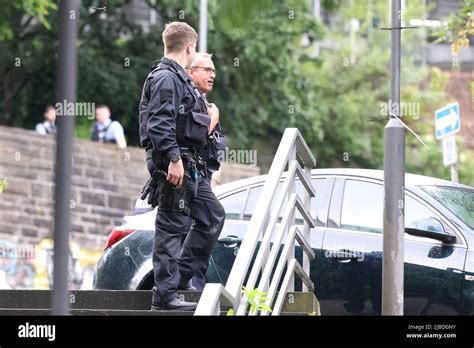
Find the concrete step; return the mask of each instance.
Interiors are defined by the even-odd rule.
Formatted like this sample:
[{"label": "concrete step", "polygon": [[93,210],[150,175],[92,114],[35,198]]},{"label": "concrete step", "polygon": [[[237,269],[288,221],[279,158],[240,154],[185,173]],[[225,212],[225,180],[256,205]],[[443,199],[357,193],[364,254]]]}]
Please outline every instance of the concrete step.
[{"label": "concrete step", "polygon": [[[134,291],[112,290],[72,290],[69,295],[71,314],[76,315],[192,315],[194,312],[168,311],[150,311],[152,292],[148,290]],[[51,290],[0,290],[0,315],[49,315]],[[282,315],[307,315],[314,313],[319,316],[319,303],[313,293],[292,292],[287,294],[282,311]],[[181,291],[180,295],[185,301],[198,302],[202,292]],[[221,314],[225,315],[231,306],[225,298],[221,298]]]},{"label": "concrete step", "polygon": [[[74,316],[193,316],[194,312],[190,311],[162,311],[140,310],[116,310],[94,309],[71,309],[70,314]],[[51,315],[50,309],[24,309],[0,308],[0,316],[46,316]],[[291,313],[281,313],[282,316],[309,316],[309,313],[305,312],[295,312]],[[226,316],[227,312],[222,310],[220,316]]]},{"label": "concrete step", "polygon": [[[100,309],[72,309],[70,312],[71,315],[84,316],[157,316],[191,316],[195,313],[192,311],[162,311],[140,310],[122,310]],[[51,311],[48,309],[31,309],[5,308],[0,308],[0,315],[38,316],[44,316],[51,315]]]},{"label": "concrete step", "polygon": [[[148,290],[144,291],[101,290],[75,290],[70,292],[69,297],[71,309],[103,309],[126,310],[150,310],[152,299],[152,292]],[[51,290],[0,290],[0,308],[33,309],[46,309],[50,308],[50,304]],[[183,291],[179,293],[185,301],[198,302],[202,292],[193,292]]]}]

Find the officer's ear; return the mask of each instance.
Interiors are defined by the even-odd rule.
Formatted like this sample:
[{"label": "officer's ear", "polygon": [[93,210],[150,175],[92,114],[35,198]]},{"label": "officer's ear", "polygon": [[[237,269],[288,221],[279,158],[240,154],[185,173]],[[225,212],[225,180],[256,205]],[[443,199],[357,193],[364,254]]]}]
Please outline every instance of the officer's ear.
[{"label": "officer's ear", "polygon": [[192,42],[188,42],[187,46],[186,47],[186,54],[191,55],[192,49],[193,42],[192,44]]}]

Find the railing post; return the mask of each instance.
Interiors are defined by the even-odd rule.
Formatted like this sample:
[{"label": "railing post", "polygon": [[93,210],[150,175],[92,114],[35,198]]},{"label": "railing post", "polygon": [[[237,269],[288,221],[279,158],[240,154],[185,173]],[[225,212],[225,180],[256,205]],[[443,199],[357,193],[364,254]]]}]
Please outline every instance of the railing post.
[{"label": "railing post", "polygon": [[[288,160],[288,164],[289,164],[296,160],[296,146],[293,142],[289,155]],[[295,243],[293,238],[291,244],[287,264],[289,267],[289,261],[295,258]],[[288,194],[289,197],[296,192],[295,177],[293,177],[290,184]],[[287,291],[294,292],[294,285],[295,281],[294,272],[291,276],[289,285]],[[295,225],[295,211],[294,209],[290,217],[291,225]],[[290,227],[288,226],[285,231],[285,235],[289,235],[288,234]]]},{"label": "railing post", "polygon": [[[308,255],[303,251],[303,262],[302,266],[304,271],[310,276],[310,260]],[[306,190],[304,190],[304,194],[303,201],[304,205],[310,213],[312,212],[311,205],[311,198],[309,192]],[[305,239],[310,243],[311,235],[310,227],[306,220],[304,220],[303,233]],[[311,167],[310,169],[306,163],[304,169],[305,176],[311,180]],[[308,292],[308,288],[303,281],[302,288],[303,292]],[[315,198],[318,199],[318,197]]]}]

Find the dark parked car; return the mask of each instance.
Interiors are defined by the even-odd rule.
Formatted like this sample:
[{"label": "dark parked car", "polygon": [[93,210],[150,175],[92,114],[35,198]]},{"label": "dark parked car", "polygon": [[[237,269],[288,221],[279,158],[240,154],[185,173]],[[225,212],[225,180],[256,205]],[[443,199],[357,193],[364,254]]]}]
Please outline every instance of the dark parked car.
[{"label": "dark parked car", "polygon": [[[375,170],[341,169],[327,169],[312,171],[312,180],[318,196],[313,200],[311,211],[317,226],[311,233],[311,245],[316,254],[311,266],[311,277],[316,286],[315,293],[320,302],[322,315],[375,315],[381,312],[383,205],[383,172]],[[474,314],[474,188],[434,178],[408,174],[406,178],[405,221],[405,311],[405,315],[436,315]],[[151,258],[155,211],[146,213],[125,218],[126,224],[112,233],[103,256],[97,264],[95,279],[95,289],[152,289],[153,277]],[[216,188],[215,192],[226,210],[226,223],[211,258],[207,276],[209,282],[220,282],[225,284],[265,180],[265,175],[229,183]]]}]

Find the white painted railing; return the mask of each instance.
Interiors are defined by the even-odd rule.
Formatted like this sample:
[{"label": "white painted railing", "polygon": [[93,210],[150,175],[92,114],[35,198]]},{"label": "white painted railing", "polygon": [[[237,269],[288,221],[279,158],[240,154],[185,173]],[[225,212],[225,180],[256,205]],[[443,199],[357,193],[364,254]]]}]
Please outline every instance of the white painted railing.
[{"label": "white painted railing", "polygon": [[[247,314],[248,300],[242,293],[242,287],[247,276],[246,288],[251,289],[255,288],[258,279],[258,289],[263,292],[267,292],[267,305],[272,307],[271,315],[279,315],[286,293],[294,290],[294,273],[303,281],[303,291],[314,291],[314,285],[310,278],[310,260],[315,257],[310,245],[310,229],[314,227],[314,222],[311,216],[311,200],[316,194],[311,182],[311,169],[316,166],[316,160],[299,132],[296,128],[287,128],[284,133],[251,219],[246,233],[225,287],[220,284],[206,284],[194,315],[220,315],[220,296],[226,297],[232,304],[236,315],[243,315]],[[295,258],[295,239],[303,250],[303,266]],[[304,223],[302,232],[295,224],[295,208],[302,214]],[[295,181],[297,175],[304,189],[303,198],[295,194]],[[289,168],[282,184],[281,182],[285,167]],[[249,269],[252,259],[254,265]],[[269,315],[267,311],[260,315]],[[257,245],[261,241],[256,254]],[[274,298],[278,290],[278,298]],[[282,185],[279,191],[278,185]]]}]

